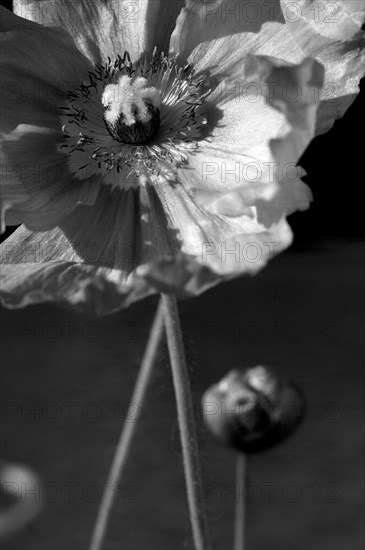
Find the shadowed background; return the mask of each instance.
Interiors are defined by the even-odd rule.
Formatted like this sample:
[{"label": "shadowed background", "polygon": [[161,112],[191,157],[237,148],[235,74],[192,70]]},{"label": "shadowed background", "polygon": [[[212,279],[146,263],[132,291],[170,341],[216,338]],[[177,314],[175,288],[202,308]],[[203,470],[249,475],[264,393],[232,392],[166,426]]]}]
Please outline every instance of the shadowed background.
[{"label": "shadowed background", "polygon": [[[285,445],[249,459],[248,549],[253,550],[358,550],[364,548],[364,475],[362,459],[364,437],[362,324],[364,307],[362,243],[327,241],[305,253],[292,250],[276,259],[259,276],[222,285],[196,299],[181,304],[183,326],[201,434],[205,497],[210,511],[216,550],[230,547],[234,500],[240,497],[240,488],[234,486],[234,453],[215,442],[203,428],[199,402],[203,391],[233,368],[266,363],[296,381],[309,399],[305,424]],[[20,534],[2,547],[8,550],[86,550],[102,490],[127,407],[156,300],[148,299],[119,314],[101,320],[50,307],[31,307],[20,312],[2,311],[2,454],[5,459],[26,464],[37,470],[44,484],[26,498],[39,498],[44,502],[43,514]],[[167,550],[191,547],[178,432],[170,373],[165,348],[161,354],[124,479],[119,486],[106,550]],[[133,421],[133,408],[128,415]]]}]

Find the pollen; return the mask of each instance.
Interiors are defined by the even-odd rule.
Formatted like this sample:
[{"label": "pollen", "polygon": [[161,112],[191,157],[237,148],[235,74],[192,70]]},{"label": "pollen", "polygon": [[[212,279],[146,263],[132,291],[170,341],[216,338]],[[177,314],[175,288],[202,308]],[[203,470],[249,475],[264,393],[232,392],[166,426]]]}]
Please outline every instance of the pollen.
[{"label": "pollen", "polygon": [[159,91],[153,87],[148,87],[147,79],[139,77],[133,81],[131,77],[123,75],[116,84],[109,84],[106,86],[101,99],[105,110],[104,117],[107,128],[112,137],[121,143],[134,144],[140,144],[144,143],[153,137],[157,132],[160,122],[160,112],[161,100]]}]

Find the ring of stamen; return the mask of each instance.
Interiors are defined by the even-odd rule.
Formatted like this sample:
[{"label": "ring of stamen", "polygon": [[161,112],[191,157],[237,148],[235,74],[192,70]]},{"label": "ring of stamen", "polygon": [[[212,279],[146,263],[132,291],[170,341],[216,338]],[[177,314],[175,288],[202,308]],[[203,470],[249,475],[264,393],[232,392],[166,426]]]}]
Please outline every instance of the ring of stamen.
[{"label": "ring of stamen", "polygon": [[133,64],[127,52],[113,63],[110,59],[104,65],[96,64],[94,72],[89,73],[89,82],[69,93],[68,103],[63,108],[63,142],[60,149],[69,154],[69,162],[72,172],[81,179],[90,174],[101,173],[105,184],[125,188],[131,175],[134,182],[142,176],[144,181],[152,175],[161,175],[171,182],[176,181],[177,166],[187,161],[187,152],[197,148],[201,139],[203,125],[207,122],[201,107],[210,91],[201,92],[201,82],[197,82],[190,67],[179,67],[174,57],[159,55],[155,51],[151,60],[145,59]]}]

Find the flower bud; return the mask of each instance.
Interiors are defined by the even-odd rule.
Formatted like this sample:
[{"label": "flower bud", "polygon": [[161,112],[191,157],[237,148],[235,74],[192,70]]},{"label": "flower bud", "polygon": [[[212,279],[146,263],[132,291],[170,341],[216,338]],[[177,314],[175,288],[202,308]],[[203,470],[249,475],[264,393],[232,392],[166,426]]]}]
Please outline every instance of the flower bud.
[{"label": "flower bud", "polygon": [[269,368],[262,366],[257,366],[243,370],[232,370],[217,384],[208,389],[203,396],[202,401],[204,420],[210,431],[220,440],[247,454],[260,452],[281,442],[294,431],[304,416],[304,399],[302,393],[289,381],[279,378]]}]

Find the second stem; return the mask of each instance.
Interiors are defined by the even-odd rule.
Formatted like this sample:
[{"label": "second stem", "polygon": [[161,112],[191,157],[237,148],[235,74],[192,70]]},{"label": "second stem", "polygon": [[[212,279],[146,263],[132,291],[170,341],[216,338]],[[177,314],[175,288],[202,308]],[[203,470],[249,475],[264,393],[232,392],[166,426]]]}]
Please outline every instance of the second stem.
[{"label": "second stem", "polygon": [[200,461],[198,448],[196,427],[192,397],[179,316],[176,298],[169,295],[162,295],[162,301],[164,308],[166,333],[176,399],[184,468],[190,516],[195,550],[211,550],[211,544],[208,531],[207,515],[204,502]]}]

